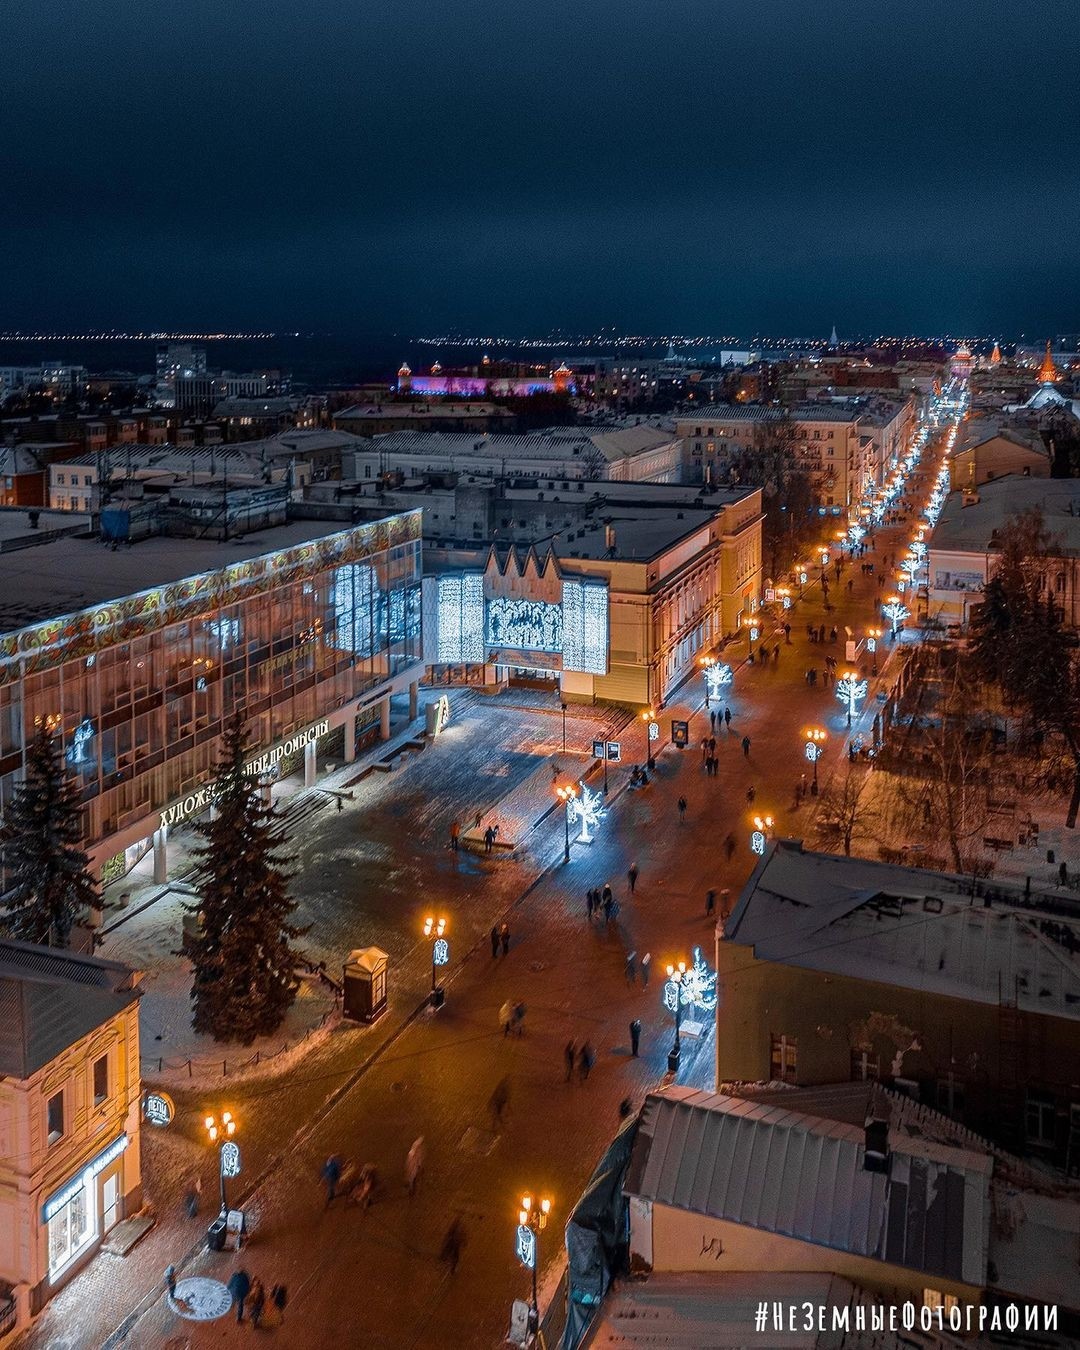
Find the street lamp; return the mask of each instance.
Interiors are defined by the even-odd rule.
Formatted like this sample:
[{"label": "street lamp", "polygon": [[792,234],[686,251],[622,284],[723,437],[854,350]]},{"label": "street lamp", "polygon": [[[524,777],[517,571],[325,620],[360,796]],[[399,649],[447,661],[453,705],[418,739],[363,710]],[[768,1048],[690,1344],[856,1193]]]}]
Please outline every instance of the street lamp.
[{"label": "street lamp", "polygon": [[557,797],[564,803],[565,809],[565,837],[564,862],[569,863],[570,857],[569,818],[570,820],[571,803],[577,798],[577,789],[572,783],[564,786],[557,786],[555,790]]},{"label": "street lamp", "polygon": [[710,669],[716,665],[716,658],[711,656],[701,657],[699,663],[704,670],[705,680],[705,704],[706,708],[710,707],[711,686],[710,675]]},{"label": "street lamp", "polygon": [[675,1032],[673,1045],[668,1057],[668,1071],[674,1073],[678,1072],[681,1056],[681,1026],[682,984],[686,974],[686,967],[685,962],[679,962],[677,966],[671,964],[667,966],[668,981],[674,986],[674,994]]},{"label": "street lamp", "polygon": [[430,1003],[433,1008],[441,1008],[445,999],[445,990],[437,986],[437,966],[448,964],[449,954],[448,941],[444,935],[447,928],[447,920],[443,917],[427,916],[423,929],[424,936],[432,941],[432,963]]},{"label": "street lamp", "polygon": [[518,1217],[519,1221],[517,1232],[517,1252],[522,1264],[531,1270],[532,1284],[532,1297],[530,1317],[532,1332],[536,1331],[539,1322],[538,1309],[538,1271],[540,1255],[540,1234],[546,1226],[553,1202],[547,1197],[535,1198],[527,1192],[521,1198]]},{"label": "street lamp", "polygon": [[228,1212],[226,1188],[226,1178],[240,1175],[240,1155],[238,1145],[232,1140],[237,1128],[237,1122],[231,1112],[226,1110],[222,1114],[220,1125],[212,1114],[204,1118],[204,1125],[211,1145],[219,1144],[220,1216],[225,1216]]},{"label": "street lamp", "polygon": [[806,729],[805,734],[805,757],[813,766],[813,778],[811,786],[811,795],[818,796],[818,762],[823,751],[823,745],[827,738],[827,732],[821,727],[814,726]]},{"label": "street lamp", "polygon": [[566,749],[566,715],[568,706],[566,702],[561,702],[562,724],[562,751],[565,755]]},{"label": "street lamp", "polygon": [[754,829],[751,835],[750,847],[753,853],[759,856],[763,856],[775,821],[771,815],[753,817]]},{"label": "street lamp", "polygon": [[654,710],[650,708],[642,712],[641,716],[647,727],[647,768],[651,773],[655,768],[655,759],[652,752],[652,745],[659,735],[659,728]]}]

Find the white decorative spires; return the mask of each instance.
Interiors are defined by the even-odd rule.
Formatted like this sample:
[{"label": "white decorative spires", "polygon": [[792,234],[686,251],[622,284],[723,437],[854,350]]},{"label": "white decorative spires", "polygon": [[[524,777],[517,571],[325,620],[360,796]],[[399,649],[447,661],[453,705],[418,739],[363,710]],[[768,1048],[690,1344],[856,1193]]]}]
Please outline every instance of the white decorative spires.
[{"label": "white decorative spires", "polygon": [[835,323],[832,328],[831,335],[828,344],[828,350],[837,350],[839,346],[839,339]]}]

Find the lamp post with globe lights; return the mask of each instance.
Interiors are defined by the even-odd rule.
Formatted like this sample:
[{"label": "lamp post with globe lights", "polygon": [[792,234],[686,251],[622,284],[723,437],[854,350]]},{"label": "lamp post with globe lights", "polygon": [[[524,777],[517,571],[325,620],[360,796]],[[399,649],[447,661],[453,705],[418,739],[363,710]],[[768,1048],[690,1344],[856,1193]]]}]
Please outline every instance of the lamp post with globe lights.
[{"label": "lamp post with globe lights", "polygon": [[240,1158],[238,1146],[233,1139],[237,1129],[237,1120],[230,1111],[224,1110],[219,1123],[215,1116],[209,1115],[204,1118],[204,1127],[211,1145],[218,1145],[219,1151],[220,1211],[222,1217],[228,1213],[226,1186],[226,1178],[238,1175],[240,1170]]},{"label": "lamp post with globe lights", "polygon": [[673,1045],[668,1057],[668,1071],[672,1073],[678,1073],[681,1056],[681,1023],[682,983],[686,975],[686,963],[681,961],[676,965],[668,963],[667,970],[668,981],[674,986],[674,1003],[675,1029]]},{"label": "lamp post with globe lights", "polygon": [[534,1197],[528,1192],[521,1197],[518,1215],[517,1250],[519,1259],[531,1272],[532,1287],[530,1317],[530,1329],[535,1333],[539,1323],[538,1306],[538,1270],[540,1259],[540,1234],[546,1226],[552,1205],[550,1197]]},{"label": "lamp post with globe lights", "polygon": [[447,964],[449,956],[448,939],[444,936],[448,925],[445,917],[429,916],[424,921],[423,933],[432,943],[432,962],[430,1002],[432,1007],[437,1008],[441,1007],[445,1000],[445,990],[437,985],[437,970],[438,966]]},{"label": "lamp post with globe lights", "polygon": [[815,725],[806,729],[804,733],[805,739],[804,753],[806,758],[813,766],[813,777],[810,791],[812,796],[817,796],[819,788],[818,779],[818,762],[823,752],[823,745],[827,738],[827,732],[822,728]]},{"label": "lamp post with globe lights", "polygon": [[556,786],[555,790],[556,795],[564,805],[565,809],[564,816],[565,832],[564,863],[570,863],[570,847],[569,824],[571,805],[578,795],[576,787],[572,784]]}]

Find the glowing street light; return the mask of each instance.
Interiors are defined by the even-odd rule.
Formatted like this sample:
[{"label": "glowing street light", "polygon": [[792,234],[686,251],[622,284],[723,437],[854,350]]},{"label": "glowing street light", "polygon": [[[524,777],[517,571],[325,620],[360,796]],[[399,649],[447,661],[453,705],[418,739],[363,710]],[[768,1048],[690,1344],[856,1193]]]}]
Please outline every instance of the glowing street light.
[{"label": "glowing street light", "polygon": [[685,962],[679,962],[677,966],[670,963],[667,967],[668,982],[674,987],[675,993],[674,1003],[675,1027],[675,1032],[673,1045],[668,1057],[668,1072],[677,1073],[681,1057],[681,1008],[682,1004],[681,991],[682,984],[687,972]]},{"label": "glowing street light", "polygon": [[532,1284],[532,1300],[530,1314],[530,1330],[535,1332],[538,1326],[538,1295],[537,1286],[540,1255],[540,1234],[546,1226],[552,1205],[551,1199],[547,1197],[535,1198],[527,1192],[521,1197],[516,1238],[516,1249],[519,1260],[526,1268],[531,1270]]},{"label": "glowing street light", "polygon": [[425,937],[432,941],[432,965],[430,1002],[432,1007],[438,1008],[443,1005],[445,998],[445,990],[437,986],[437,967],[448,964],[449,957],[449,947],[448,940],[444,935],[448,925],[444,917],[427,916],[422,931]]},{"label": "glowing street light", "polygon": [[813,766],[813,777],[811,787],[811,795],[818,796],[818,762],[823,752],[823,747],[827,737],[827,732],[822,728],[815,725],[806,729],[804,751],[805,757]]},{"label": "glowing street light", "polygon": [[655,711],[651,708],[643,710],[641,716],[647,727],[647,745],[648,749],[647,766],[651,773],[655,768],[655,759],[653,755],[652,746],[659,738],[660,730]]},{"label": "glowing street light", "polygon": [[577,798],[577,789],[572,783],[564,786],[556,786],[555,791],[557,796],[565,805],[565,836],[564,863],[570,863],[570,846],[569,827],[571,803]]},{"label": "glowing street light", "polygon": [[770,834],[775,822],[771,815],[757,816],[753,818],[754,829],[751,834],[750,846],[753,853],[758,856],[763,856]]},{"label": "glowing street light", "polygon": [[857,710],[857,703],[868,693],[868,681],[859,679],[855,671],[847,671],[837,683],[836,688],[836,698],[847,705],[847,722],[850,727],[854,715]]},{"label": "glowing street light", "polygon": [[223,1218],[228,1212],[226,1188],[226,1178],[240,1175],[240,1150],[233,1138],[237,1128],[237,1121],[231,1112],[227,1110],[222,1113],[220,1124],[212,1114],[204,1117],[204,1126],[211,1145],[219,1145],[220,1213]]}]

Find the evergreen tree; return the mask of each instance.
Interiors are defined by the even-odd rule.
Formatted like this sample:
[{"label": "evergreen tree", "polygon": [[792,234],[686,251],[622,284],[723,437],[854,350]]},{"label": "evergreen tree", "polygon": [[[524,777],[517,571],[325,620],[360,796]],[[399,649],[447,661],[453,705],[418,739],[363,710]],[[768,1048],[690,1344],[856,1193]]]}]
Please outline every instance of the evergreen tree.
[{"label": "evergreen tree", "polygon": [[9,914],[8,927],[14,938],[59,947],[67,945],[73,925],[88,917],[85,910],[100,903],[96,885],[89,872],[89,858],[80,846],[83,833],[78,788],[65,768],[58,738],[44,724],[35,736],[27,752],[26,778],[16,789],[0,830],[7,889],[3,904]]},{"label": "evergreen tree", "polygon": [[279,853],[286,835],[275,808],[264,803],[257,776],[244,770],[249,747],[240,717],[234,717],[228,726],[217,775],[214,819],[196,823],[196,829],[206,842],[197,849],[200,900],[186,907],[201,917],[200,933],[186,941],[185,950],[194,966],[192,993],[194,1028],[219,1040],[249,1044],[258,1036],[272,1033],[281,1025],[297,993],[296,954],[289,942],[305,931],[288,923],[295,906],[288,892],[290,858]]}]

